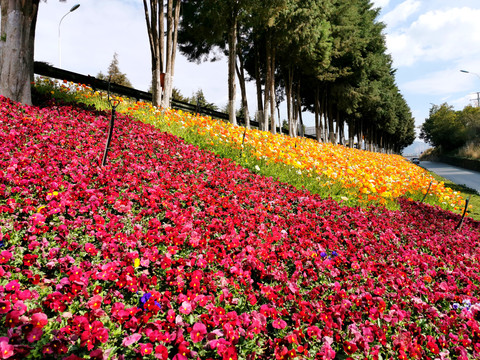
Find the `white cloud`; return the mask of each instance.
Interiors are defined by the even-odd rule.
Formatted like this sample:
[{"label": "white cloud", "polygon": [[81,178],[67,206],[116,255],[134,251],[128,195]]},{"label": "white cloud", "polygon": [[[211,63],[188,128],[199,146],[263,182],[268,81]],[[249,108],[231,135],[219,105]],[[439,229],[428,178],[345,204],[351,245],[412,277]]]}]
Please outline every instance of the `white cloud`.
[{"label": "white cloud", "polygon": [[386,35],[387,46],[393,57],[395,66],[411,65],[417,62],[448,61],[477,56],[480,54],[480,14],[480,9],[464,7],[444,10],[431,11],[422,15],[407,28],[391,32]]},{"label": "white cloud", "polygon": [[372,0],[372,4],[373,3],[375,8],[383,8],[387,7],[390,2],[390,0]]},{"label": "white cloud", "polygon": [[401,84],[403,89],[411,93],[423,95],[429,95],[448,96],[452,94],[466,92],[473,80],[461,74],[458,69],[449,69],[445,70],[428,73],[424,76],[412,81]]},{"label": "white cloud", "polygon": [[421,4],[420,1],[414,0],[406,0],[397,6],[391,11],[384,15],[380,20],[386,23],[389,27],[394,27],[401,23],[405,21],[419,9]]}]

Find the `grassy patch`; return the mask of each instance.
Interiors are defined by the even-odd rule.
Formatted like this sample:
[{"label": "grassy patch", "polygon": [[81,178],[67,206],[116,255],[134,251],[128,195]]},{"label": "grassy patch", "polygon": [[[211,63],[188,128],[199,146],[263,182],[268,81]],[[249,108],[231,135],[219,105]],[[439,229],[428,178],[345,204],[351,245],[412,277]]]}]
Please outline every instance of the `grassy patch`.
[{"label": "grassy patch", "polygon": [[463,185],[459,185],[432,172],[429,173],[438,181],[442,181],[446,187],[448,187],[455,191],[460,192],[463,198],[468,199],[470,196],[469,207],[467,213],[470,218],[480,221],[480,196],[476,190],[467,187]]}]

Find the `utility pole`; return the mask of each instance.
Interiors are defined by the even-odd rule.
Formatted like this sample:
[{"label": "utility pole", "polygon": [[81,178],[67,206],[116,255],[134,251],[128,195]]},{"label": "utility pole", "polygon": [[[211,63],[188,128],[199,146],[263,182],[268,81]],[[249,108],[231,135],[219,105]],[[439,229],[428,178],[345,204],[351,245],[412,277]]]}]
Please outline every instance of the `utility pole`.
[{"label": "utility pole", "polygon": [[480,107],[480,92],[476,92],[477,97],[475,98],[477,99],[471,99],[471,101],[473,101],[475,105],[475,107]]},{"label": "utility pole", "polygon": [[[476,73],[466,70],[460,70],[460,72],[474,75],[478,77],[480,80],[480,75]],[[476,98],[477,103],[476,107],[480,107],[480,92],[476,92],[477,96],[477,100]],[[473,101],[475,101],[474,99]]]}]

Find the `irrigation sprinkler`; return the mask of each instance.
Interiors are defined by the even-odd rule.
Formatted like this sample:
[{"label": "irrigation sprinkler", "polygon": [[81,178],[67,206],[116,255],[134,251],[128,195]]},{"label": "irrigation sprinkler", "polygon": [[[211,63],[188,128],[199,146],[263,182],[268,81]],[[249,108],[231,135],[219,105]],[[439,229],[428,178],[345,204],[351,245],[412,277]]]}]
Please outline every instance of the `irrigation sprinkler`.
[{"label": "irrigation sprinkler", "polygon": [[466,215],[467,210],[471,196],[471,194],[466,201],[465,206],[461,220],[459,222],[455,228],[455,230],[460,230],[463,224],[464,219]]},{"label": "irrigation sprinkler", "polygon": [[116,108],[117,108],[120,102],[119,102],[115,104],[115,100],[113,102],[110,96],[110,91],[111,77],[109,78],[108,87],[108,102],[109,102],[112,109],[108,135],[107,140],[106,146],[104,152],[102,163],[102,167],[106,165],[107,156],[113,132],[115,117]]},{"label": "irrigation sprinkler", "polygon": [[422,200],[421,199],[421,203],[423,203],[427,196],[429,192],[432,185],[432,181],[431,180],[428,188]]}]

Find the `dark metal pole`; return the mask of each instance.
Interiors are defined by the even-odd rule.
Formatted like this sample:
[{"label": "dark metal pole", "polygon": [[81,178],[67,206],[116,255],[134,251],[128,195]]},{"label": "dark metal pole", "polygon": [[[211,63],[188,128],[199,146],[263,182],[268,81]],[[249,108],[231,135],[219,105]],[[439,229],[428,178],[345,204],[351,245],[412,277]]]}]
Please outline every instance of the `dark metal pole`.
[{"label": "dark metal pole", "polygon": [[431,181],[428,188],[426,193],[421,201],[421,203],[423,203],[427,196],[430,190],[432,183],[432,181]]},{"label": "dark metal pole", "polygon": [[103,157],[102,162],[102,166],[106,166],[107,157],[110,144],[113,133],[116,109],[119,104],[120,103],[114,104],[114,101],[111,101],[110,94],[110,79],[109,78],[108,95],[108,100],[112,108],[111,118],[110,120],[109,129],[106,146],[105,148]]},{"label": "dark metal pole", "polygon": [[466,201],[464,211],[461,219],[455,228],[455,230],[460,230],[463,224],[464,218],[465,218],[468,206],[471,196],[471,194]]}]

